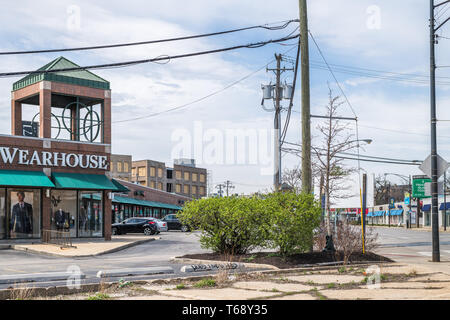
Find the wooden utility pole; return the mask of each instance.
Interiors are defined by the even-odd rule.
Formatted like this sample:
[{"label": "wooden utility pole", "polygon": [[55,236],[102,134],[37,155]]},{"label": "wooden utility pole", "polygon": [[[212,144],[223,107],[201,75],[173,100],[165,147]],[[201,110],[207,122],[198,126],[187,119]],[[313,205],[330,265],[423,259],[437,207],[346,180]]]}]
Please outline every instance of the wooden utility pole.
[{"label": "wooden utility pole", "polygon": [[300,47],[301,51],[301,95],[302,117],[302,192],[309,193],[313,192],[312,183],[311,152],[311,141],[310,118],[310,86],[309,63],[308,27],[307,14],[307,0],[299,0],[300,37],[301,41]]},{"label": "wooden utility pole", "polygon": [[277,62],[276,75],[275,100],[275,117],[274,121],[275,141],[275,164],[274,185],[275,191],[280,191],[281,181],[281,152],[280,148],[281,128],[281,115],[280,102],[282,98],[280,95],[281,91],[281,62],[282,58],[281,54],[274,54]]}]

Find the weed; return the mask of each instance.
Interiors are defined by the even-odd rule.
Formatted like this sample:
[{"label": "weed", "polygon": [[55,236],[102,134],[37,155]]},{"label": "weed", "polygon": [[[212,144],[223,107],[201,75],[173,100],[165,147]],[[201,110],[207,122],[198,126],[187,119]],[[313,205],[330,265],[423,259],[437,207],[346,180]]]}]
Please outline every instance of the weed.
[{"label": "weed", "polygon": [[186,289],[186,286],[183,284],[178,284],[175,289],[179,290]]},{"label": "weed", "polygon": [[331,289],[336,287],[336,284],[334,283],[329,283],[327,286],[328,289]]},{"label": "weed", "polygon": [[194,284],[194,287],[199,288],[211,287],[215,287],[216,285],[216,280],[212,279],[202,279]]},{"label": "weed", "polygon": [[107,300],[111,298],[108,294],[102,293],[98,292],[100,293],[97,293],[97,294],[93,296],[89,296],[87,299],[88,300]]}]

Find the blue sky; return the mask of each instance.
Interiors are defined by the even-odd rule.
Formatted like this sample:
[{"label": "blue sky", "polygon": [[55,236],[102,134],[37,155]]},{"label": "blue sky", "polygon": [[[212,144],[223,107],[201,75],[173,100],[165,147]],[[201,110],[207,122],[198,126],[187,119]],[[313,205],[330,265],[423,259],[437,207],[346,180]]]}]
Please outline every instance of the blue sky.
[{"label": "blue sky", "polygon": [[[0,51],[95,45],[154,39],[210,32],[298,18],[298,0],[280,0],[272,3],[246,0],[224,0],[218,1],[192,0],[188,2],[171,0],[162,1],[141,1],[58,1],[22,1],[20,5],[10,2],[2,4],[3,9],[0,13]],[[422,75],[419,79],[428,80],[428,2],[417,0],[309,0],[309,27],[330,64]],[[151,64],[93,72],[111,82],[113,105],[113,121],[127,119],[175,107],[210,94],[264,66],[277,53],[289,50],[290,46],[271,45],[257,49],[249,49],[172,61],[165,65]],[[405,159],[425,159],[429,153],[429,89],[426,83],[390,81],[335,72],[336,76],[354,108],[359,120],[360,137],[373,139],[373,143],[365,148],[365,154]],[[272,114],[261,110],[261,84],[273,80],[273,76],[263,70],[229,89],[180,111],[138,121],[113,124],[113,153],[133,154],[135,159],[149,158],[170,163],[174,143],[170,137],[177,128],[193,132],[196,121],[200,121],[204,128],[223,130],[237,128],[258,130],[272,128]],[[116,49],[65,53],[65,57],[81,65],[122,61],[204,50],[276,38],[290,33],[294,26],[281,31],[254,30],[224,36],[173,43]],[[212,172],[213,183],[228,179],[236,183],[236,192],[247,193],[271,187],[272,177],[261,173],[260,165],[206,165]],[[329,71],[312,68],[311,73],[311,108],[313,114],[323,114],[327,98],[327,81],[336,94],[340,93]],[[36,69],[61,54],[44,54],[21,56],[1,56],[0,72]],[[17,78],[2,78],[0,83],[0,134],[10,133],[10,91]],[[402,174],[420,174],[419,169],[397,165],[361,163],[369,175],[390,172]],[[442,121],[438,126],[438,154],[450,160],[450,124]],[[438,84],[438,119],[450,119],[448,84]],[[450,40],[442,39],[437,47],[437,65],[450,65],[450,59],[446,54],[450,48]],[[300,114],[293,113],[287,140],[300,143]],[[291,168],[298,165],[298,158],[287,154],[283,159],[284,167]],[[311,60],[321,62],[321,57],[310,40]],[[359,200],[355,197],[337,205],[343,206],[358,206]],[[450,69],[439,69],[437,76],[450,77]],[[346,117],[354,114],[345,104],[340,113]],[[440,30],[441,36],[450,36],[450,29],[446,26]],[[445,7],[439,21],[450,15]],[[293,109],[300,111],[298,94]],[[318,120],[312,120],[313,135],[317,135],[315,128]],[[450,78],[440,78],[441,82],[449,82]],[[358,178],[353,176],[354,187]],[[296,55],[293,49],[288,55]],[[357,166],[349,161],[348,166]]]}]

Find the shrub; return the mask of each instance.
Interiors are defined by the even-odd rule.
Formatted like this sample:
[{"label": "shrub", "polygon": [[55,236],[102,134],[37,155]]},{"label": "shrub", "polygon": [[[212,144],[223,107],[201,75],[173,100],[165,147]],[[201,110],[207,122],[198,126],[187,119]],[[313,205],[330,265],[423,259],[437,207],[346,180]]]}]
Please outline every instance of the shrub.
[{"label": "shrub", "polygon": [[[333,225],[332,230],[333,241],[336,251],[336,259],[342,259],[346,265],[352,254],[358,253],[362,253],[362,233],[360,225],[356,226],[351,224],[351,222],[345,220],[337,222],[336,233]],[[378,245],[378,236],[374,230],[370,228],[366,228],[365,241],[365,252],[373,251]],[[327,233],[324,221],[317,230],[314,239],[316,249],[321,250],[325,247],[325,237]]]},{"label": "shrub", "polygon": [[267,241],[269,225],[263,203],[263,199],[256,197],[225,197],[223,198],[211,198],[195,200],[187,203],[179,214],[180,221],[192,229],[197,229],[201,231],[200,243],[202,248],[214,250],[214,252],[231,255],[238,254],[244,254],[256,247],[264,246]]},{"label": "shrub", "polygon": [[305,252],[311,249],[313,242],[313,230],[317,228],[320,224],[321,210],[319,203],[315,201],[313,195],[305,194],[297,194],[293,192],[288,192],[282,193],[278,192],[267,195],[265,208],[268,212],[267,214],[270,218],[270,232],[269,236],[271,247],[276,248],[282,256]]}]

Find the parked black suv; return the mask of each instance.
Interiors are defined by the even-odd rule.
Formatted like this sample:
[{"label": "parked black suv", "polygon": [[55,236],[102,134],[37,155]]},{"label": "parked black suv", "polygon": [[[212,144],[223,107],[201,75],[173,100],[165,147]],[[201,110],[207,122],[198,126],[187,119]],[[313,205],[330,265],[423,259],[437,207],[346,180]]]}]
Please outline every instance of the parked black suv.
[{"label": "parked black suv", "polygon": [[166,222],[168,227],[168,230],[180,230],[183,232],[189,232],[190,230],[191,229],[187,226],[182,224],[177,217],[176,214],[171,214],[167,215],[162,219],[161,220]]},{"label": "parked black suv", "polygon": [[112,234],[117,235],[129,233],[143,233],[146,235],[154,235],[157,231],[157,227],[156,222],[150,219],[133,217],[125,220],[119,223],[112,224]]}]

